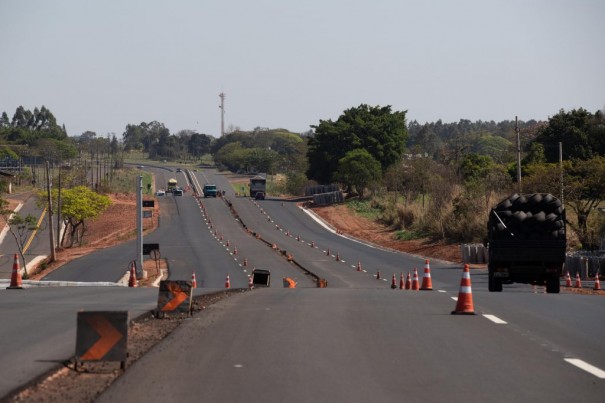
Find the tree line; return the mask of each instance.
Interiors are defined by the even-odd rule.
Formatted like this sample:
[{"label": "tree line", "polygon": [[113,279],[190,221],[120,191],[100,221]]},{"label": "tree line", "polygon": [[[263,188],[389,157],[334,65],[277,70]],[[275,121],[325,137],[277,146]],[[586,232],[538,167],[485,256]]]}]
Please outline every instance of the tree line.
[{"label": "tree line", "polygon": [[[234,130],[219,138],[185,129],[174,134],[158,121],[127,125],[120,140],[115,134],[105,137],[88,132],[70,138],[46,107],[36,108],[32,113],[20,106],[11,119],[4,112],[0,120],[0,159],[35,154],[57,160],[105,155],[117,166],[133,151],[145,153],[149,158],[195,162],[210,153],[218,167],[237,172],[285,173],[289,191],[298,194],[306,184],[338,183],[351,194],[370,199],[372,204],[380,210],[382,220],[397,229],[442,238],[466,241],[480,239],[485,232],[484,218],[487,209],[503,194],[513,192],[549,192],[563,197],[575,217],[568,221],[577,234],[579,244],[593,246],[604,229],[596,212],[605,196],[605,167],[605,122],[602,111],[590,112],[581,108],[569,111],[561,110],[546,121],[473,121],[462,119],[454,123],[406,121],[408,111],[395,111],[389,106],[371,106],[363,104],[346,110],[335,120],[321,120],[305,133],[294,133],[284,129],[256,128],[250,131]],[[522,152],[522,178],[517,178],[516,155],[517,131],[520,139]],[[563,170],[559,164],[559,142],[563,145]]]}]

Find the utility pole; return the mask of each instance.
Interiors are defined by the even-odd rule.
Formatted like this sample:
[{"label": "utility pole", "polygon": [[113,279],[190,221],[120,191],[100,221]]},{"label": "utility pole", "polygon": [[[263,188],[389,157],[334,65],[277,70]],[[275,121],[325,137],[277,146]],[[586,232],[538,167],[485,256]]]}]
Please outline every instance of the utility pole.
[{"label": "utility pole", "polygon": [[224,111],[225,113],[224,105],[224,101],[226,97],[226,96],[222,91],[219,95],[219,96],[221,99],[221,104],[219,107],[221,110],[221,137],[223,137],[225,133],[224,130]]},{"label": "utility pole", "polygon": [[143,242],[142,213],[142,198],[143,184],[142,186],[143,177],[138,175],[137,180],[137,188],[136,192],[137,206],[136,213],[137,229],[136,256],[135,260],[138,266],[136,275],[137,279],[141,279],[145,278],[145,273],[143,267]]},{"label": "utility pole", "polygon": [[559,155],[560,175],[560,188],[561,186],[560,193],[560,198],[563,208],[564,206],[564,185],[563,181],[564,177],[563,164],[563,155],[562,142],[559,142]]},{"label": "utility pole", "polygon": [[50,170],[50,166],[49,161],[46,161],[46,176],[47,182],[48,204],[48,209],[49,223],[48,227],[49,231],[49,236],[51,252],[51,261],[56,261],[56,252],[53,229],[52,201],[51,186],[52,188],[51,181]]},{"label": "utility pole", "polygon": [[520,135],[520,131],[518,125],[518,119],[516,115],[515,118],[515,126],[517,153],[517,176],[518,190],[520,194],[522,191],[521,167],[521,152]]}]

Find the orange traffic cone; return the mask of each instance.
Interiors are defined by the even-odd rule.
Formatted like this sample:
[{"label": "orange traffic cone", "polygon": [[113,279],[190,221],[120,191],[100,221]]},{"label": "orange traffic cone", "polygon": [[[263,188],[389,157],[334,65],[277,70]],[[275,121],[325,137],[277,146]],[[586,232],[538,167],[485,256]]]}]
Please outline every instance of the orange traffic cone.
[{"label": "orange traffic cone", "polygon": [[601,290],[599,275],[599,274],[598,270],[595,277],[594,288],[592,289],[597,290]]},{"label": "orange traffic cone", "polygon": [[244,258],[243,265],[244,266],[248,266],[248,262],[246,258]]},{"label": "orange traffic cone", "polygon": [[235,248],[234,246],[233,255],[237,255],[238,251],[236,246]]},{"label": "orange traffic cone", "polygon": [[455,314],[461,314],[474,315],[474,308],[473,304],[471,283],[470,270],[470,266],[467,264],[465,264],[461,280],[458,298],[457,303],[455,310],[450,313]]},{"label": "orange traffic cone", "polygon": [[423,290],[432,290],[432,281],[430,271],[429,261],[428,258],[425,262],[424,272],[423,276],[422,285],[420,289]]},{"label": "orange traffic cone", "polygon": [[192,272],[192,276],[191,287],[193,288],[197,288],[197,284],[195,272],[193,274]]},{"label": "orange traffic cone", "polygon": [[11,281],[9,287],[6,288],[9,289],[22,289],[22,279],[20,271],[18,254],[14,253],[14,260],[12,272],[11,277]]},{"label": "orange traffic cone", "polygon": [[337,251],[335,259],[336,261],[340,261],[340,257]]},{"label": "orange traffic cone", "polygon": [[410,272],[408,272],[407,275],[405,284],[405,288],[406,290],[410,290],[411,288],[411,279]]},{"label": "orange traffic cone", "polygon": [[574,288],[582,288],[581,278],[580,277],[579,272],[576,273]]},{"label": "orange traffic cone", "polygon": [[376,276],[376,279],[379,280],[381,279],[380,272],[378,269]]},{"label": "orange traffic cone", "polygon": [[296,239],[297,241],[301,241],[300,235],[298,234]]},{"label": "orange traffic cone", "polygon": [[391,288],[391,289],[395,289],[397,288],[396,279],[396,274],[394,273],[392,277]]},{"label": "orange traffic cone", "polygon": [[565,278],[566,282],[565,286],[568,287],[572,287],[572,282],[569,271],[567,271],[566,276]]},{"label": "orange traffic cone", "polygon": [[326,252],[326,255],[329,256],[330,254],[330,248],[328,248]]},{"label": "orange traffic cone", "polygon": [[414,268],[414,272],[412,280],[412,285],[411,289],[414,290],[419,290],[420,288],[419,280],[417,270],[417,268]]},{"label": "orange traffic cone", "polygon": [[401,272],[400,276],[399,289],[404,289],[405,285],[404,276],[403,277],[403,272]]},{"label": "orange traffic cone", "polygon": [[137,284],[136,275],[134,263],[131,267],[129,280],[128,283],[128,287],[135,288],[133,287],[137,287]]},{"label": "orange traffic cone", "polygon": [[226,246],[229,247],[230,246],[230,242],[228,239],[226,242]]},{"label": "orange traffic cone", "polygon": [[225,283],[225,287],[226,289],[230,289],[231,285],[230,282],[230,278],[228,274],[227,274]]},{"label": "orange traffic cone", "polygon": [[249,289],[253,289],[253,287],[254,289],[253,280],[252,276],[249,276],[249,278],[248,285]]},{"label": "orange traffic cone", "polygon": [[357,270],[358,271],[362,271],[362,267],[360,261],[358,261]]}]

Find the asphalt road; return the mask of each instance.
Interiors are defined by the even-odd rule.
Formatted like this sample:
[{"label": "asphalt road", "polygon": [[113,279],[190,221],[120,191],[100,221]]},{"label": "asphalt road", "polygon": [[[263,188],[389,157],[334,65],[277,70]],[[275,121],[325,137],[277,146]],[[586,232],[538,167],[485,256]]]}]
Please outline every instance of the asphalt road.
[{"label": "asphalt road", "polygon": [[[233,298],[214,306],[179,328],[163,346],[150,352],[102,395],[99,402],[152,400],[156,401],[301,402],[394,402],[398,401],[535,402],[602,401],[605,391],[605,381],[566,362],[565,358],[582,356],[571,339],[561,346],[548,334],[552,327],[541,328],[544,334],[537,334],[532,330],[556,319],[532,321],[506,314],[511,308],[503,304],[497,312],[512,322],[508,324],[497,324],[480,315],[472,316],[449,315],[453,306],[452,293],[427,292],[409,292],[396,290],[327,288],[323,289],[279,289],[260,290]],[[534,302],[545,297],[526,293],[520,303]],[[603,303],[599,302],[586,316],[603,310]],[[566,295],[560,301],[572,304],[574,296]],[[539,315],[542,310],[531,307],[529,316]],[[593,337],[602,340],[602,327]],[[594,359],[602,347],[586,358]],[[556,327],[567,326],[564,320]],[[554,314],[560,320],[563,314]]]},{"label": "asphalt road", "polygon": [[[160,198],[162,213],[160,228],[145,240],[160,243],[161,254],[169,260],[172,278],[189,279],[192,271],[209,286],[221,288],[228,273],[234,287],[246,287],[249,267],[241,264],[246,257],[251,266],[272,269],[272,287],[233,297],[212,306],[185,323],[158,347],[139,361],[102,396],[101,401],[175,400],[190,401],[381,401],[601,401],[605,395],[605,357],[603,353],[605,298],[570,294],[545,294],[542,289],[524,285],[505,286],[503,293],[488,293],[486,271],[471,271],[475,316],[451,315],[459,289],[462,267],[444,262],[430,261],[434,291],[390,290],[390,276],[417,268],[421,277],[424,258],[374,248],[327,231],[294,204],[268,200],[257,202],[235,197],[224,177],[212,170],[194,173],[200,182],[212,181],[225,190],[241,221],[261,234],[264,239],[293,254],[294,259],[330,283],[327,289],[315,288],[309,278],[269,247],[245,232],[222,199],[202,199],[203,207],[191,196]],[[23,303],[24,311],[2,318],[3,323],[29,317],[27,309],[38,309],[43,316],[53,306],[50,301],[35,307]],[[18,331],[33,334],[41,323],[34,314]],[[296,277],[300,288],[281,289],[280,276]],[[116,249],[107,249],[101,257],[117,255]],[[98,298],[113,298],[114,288]],[[31,357],[43,357],[41,348],[33,352]],[[66,349],[53,352],[65,360]],[[81,262],[79,270],[88,270],[88,262]],[[359,260],[365,271],[355,270]],[[375,277],[379,269],[386,281]],[[12,345],[12,351],[20,351],[20,345]],[[60,335],[62,324],[53,332]],[[340,262],[333,257],[338,251]]]}]

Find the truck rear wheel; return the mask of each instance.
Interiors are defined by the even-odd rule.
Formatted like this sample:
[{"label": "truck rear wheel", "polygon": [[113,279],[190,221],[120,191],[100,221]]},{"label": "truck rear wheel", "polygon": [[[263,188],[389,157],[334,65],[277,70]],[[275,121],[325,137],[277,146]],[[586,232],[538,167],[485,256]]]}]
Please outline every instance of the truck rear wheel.
[{"label": "truck rear wheel", "polygon": [[560,291],[560,281],[558,276],[554,276],[548,279],[547,280],[546,285],[546,289],[547,293],[559,293]]},{"label": "truck rear wheel", "polygon": [[488,288],[489,292],[502,292],[503,287],[502,286],[502,281],[494,276],[491,272],[488,275]]}]

